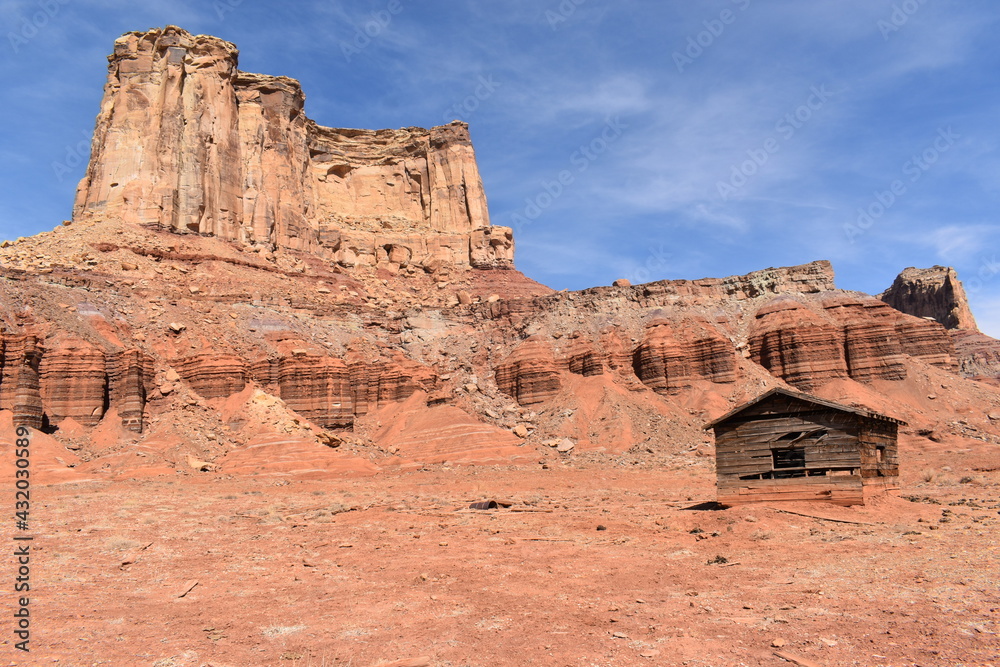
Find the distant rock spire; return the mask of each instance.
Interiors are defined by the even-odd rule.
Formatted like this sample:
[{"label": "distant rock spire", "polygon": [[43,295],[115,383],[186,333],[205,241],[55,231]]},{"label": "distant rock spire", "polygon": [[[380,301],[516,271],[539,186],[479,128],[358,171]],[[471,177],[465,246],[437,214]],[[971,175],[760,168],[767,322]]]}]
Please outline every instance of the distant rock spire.
[{"label": "distant rock spire", "polygon": [[907,268],[896,278],[892,286],[879,296],[882,300],[901,312],[915,316],[934,319],[948,329],[978,330],[974,317],[970,309],[964,289],[953,267],[934,266],[927,269]]}]

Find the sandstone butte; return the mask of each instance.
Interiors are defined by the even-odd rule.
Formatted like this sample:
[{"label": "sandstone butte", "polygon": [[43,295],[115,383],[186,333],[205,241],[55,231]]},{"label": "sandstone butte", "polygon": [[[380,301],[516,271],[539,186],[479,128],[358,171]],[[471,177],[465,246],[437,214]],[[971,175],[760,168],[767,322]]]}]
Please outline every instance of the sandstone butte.
[{"label": "sandstone butte", "polygon": [[115,42],[87,171],[78,188],[72,222],[0,247],[0,423],[6,444],[19,423],[49,433],[38,468],[50,481],[228,474],[308,479],[442,463],[525,464],[549,457],[608,456],[627,451],[685,453],[711,451],[701,425],[773,386],[789,386],[907,420],[906,433],[954,433],[999,443],[1000,425],[986,416],[1000,408],[1000,343],[978,332],[959,280],[952,269],[906,270],[880,298],[836,289],[832,266],[825,261],[725,278],[662,281],[556,293],[515,270],[512,230],[492,225],[467,125],[375,131],[322,127],[304,115],[304,94],[295,79],[241,72],[233,43],[172,27],[125,34]]}]

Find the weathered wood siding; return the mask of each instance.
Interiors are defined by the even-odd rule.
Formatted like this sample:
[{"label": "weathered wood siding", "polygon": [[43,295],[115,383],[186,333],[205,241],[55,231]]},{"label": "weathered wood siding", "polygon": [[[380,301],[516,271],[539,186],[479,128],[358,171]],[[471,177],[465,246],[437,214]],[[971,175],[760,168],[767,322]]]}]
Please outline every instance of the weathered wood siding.
[{"label": "weathered wood siding", "polygon": [[[847,505],[863,503],[859,439],[862,429],[861,418],[854,413],[844,412],[784,396],[776,396],[750,408],[715,426],[718,488],[718,502],[729,505],[750,502],[785,500],[820,500]],[[772,449],[785,449],[790,443],[779,438],[795,433],[806,434],[822,431],[822,437],[805,438],[791,445],[803,449],[805,470],[775,469]],[[768,476],[776,473],[802,476],[773,479],[751,479],[755,476]]]},{"label": "weathered wood siding", "polygon": [[776,480],[741,481],[737,484],[722,484],[721,479],[716,498],[720,504],[733,506],[744,503],[782,501],[821,501],[844,505],[864,504],[864,491],[860,476],[834,476],[832,477],[811,477]]},{"label": "weathered wood siding", "polygon": [[780,437],[792,433],[825,430],[826,434],[817,441],[807,440],[800,444],[805,451],[805,468],[861,468],[858,447],[859,429],[856,416],[848,413],[835,413],[829,410],[819,413],[790,416],[777,416],[751,421],[736,421],[719,425],[716,429],[716,461],[718,474],[737,477],[749,474],[772,472],[772,448],[781,447]]},{"label": "weathered wood siding", "polygon": [[[863,419],[859,435],[859,444],[862,467],[862,476],[866,484],[871,480],[884,479],[893,480],[898,486],[898,478],[899,472],[897,438],[898,434],[898,424],[872,419]],[[882,449],[881,461],[878,458],[878,448]]]},{"label": "weathered wood siding", "polygon": [[730,505],[751,502],[785,500],[820,500],[847,505],[864,503],[866,495],[898,488],[897,423],[890,419],[803,395],[796,396],[779,390],[773,390],[756,401],[714,422],[719,503]]}]

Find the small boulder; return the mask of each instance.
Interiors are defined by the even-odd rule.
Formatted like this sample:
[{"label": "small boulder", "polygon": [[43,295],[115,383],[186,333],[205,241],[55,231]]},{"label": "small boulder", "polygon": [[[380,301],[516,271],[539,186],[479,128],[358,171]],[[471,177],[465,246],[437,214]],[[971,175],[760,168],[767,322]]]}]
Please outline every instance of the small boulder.
[{"label": "small boulder", "polygon": [[560,441],[556,447],[557,452],[564,453],[569,452],[575,448],[575,442],[572,440],[567,438]]},{"label": "small boulder", "polygon": [[627,279],[618,279],[613,282],[613,286],[618,287],[627,287],[631,286],[631,282]]},{"label": "small boulder", "polygon": [[213,471],[217,468],[216,464],[198,459],[190,455],[187,458],[188,465],[193,469],[203,472]]},{"label": "small boulder", "polygon": [[318,434],[317,438],[320,443],[331,448],[337,448],[342,444],[343,440],[335,434],[328,432],[323,432]]}]

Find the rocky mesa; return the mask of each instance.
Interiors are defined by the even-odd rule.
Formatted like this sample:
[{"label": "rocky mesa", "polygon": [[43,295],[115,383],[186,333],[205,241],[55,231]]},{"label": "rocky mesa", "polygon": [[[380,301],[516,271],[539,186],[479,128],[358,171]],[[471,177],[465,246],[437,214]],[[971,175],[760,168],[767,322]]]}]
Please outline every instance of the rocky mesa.
[{"label": "rocky mesa", "polygon": [[116,41],[93,140],[90,164],[77,192],[73,220],[103,220],[111,217],[170,230],[206,234],[252,246],[276,246],[309,252],[346,266],[373,265],[395,270],[411,264],[431,271],[443,264],[502,268],[511,266],[514,251],[511,229],[490,226],[486,200],[466,124],[457,122],[433,129],[367,130],[337,129],[320,126],[304,115],[305,95],[296,79],[240,72],[236,47],[227,41],[172,27],[124,35]]}]

